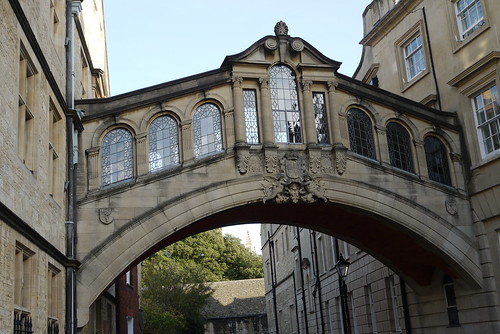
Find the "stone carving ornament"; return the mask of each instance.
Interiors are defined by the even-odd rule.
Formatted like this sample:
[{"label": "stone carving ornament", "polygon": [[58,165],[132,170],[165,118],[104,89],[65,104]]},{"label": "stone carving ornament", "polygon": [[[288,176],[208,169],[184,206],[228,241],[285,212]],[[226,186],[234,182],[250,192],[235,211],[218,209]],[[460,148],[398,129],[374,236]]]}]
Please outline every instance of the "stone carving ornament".
[{"label": "stone carving ornament", "polygon": [[108,225],[114,221],[113,210],[112,208],[100,208],[99,211],[99,219],[103,224]]},{"label": "stone carving ornament", "polygon": [[311,178],[307,171],[306,164],[304,159],[294,154],[287,154],[280,160],[281,170],[277,176],[266,176],[264,178],[267,183],[263,185],[263,194],[264,192],[263,202],[274,200],[278,203],[296,203],[300,202],[311,203],[315,202],[319,199],[328,202],[323,189],[319,182]]}]

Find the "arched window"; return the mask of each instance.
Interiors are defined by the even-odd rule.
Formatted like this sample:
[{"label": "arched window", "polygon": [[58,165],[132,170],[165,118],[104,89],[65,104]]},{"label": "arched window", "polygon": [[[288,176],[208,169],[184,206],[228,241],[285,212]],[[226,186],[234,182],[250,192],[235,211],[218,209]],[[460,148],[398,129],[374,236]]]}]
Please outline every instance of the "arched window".
[{"label": "arched window", "polygon": [[221,118],[218,107],[210,103],[205,103],[197,108],[193,118],[194,144],[194,151],[195,157],[199,157],[222,150]]},{"label": "arched window", "polygon": [[123,128],[119,128],[111,131],[104,137],[101,148],[102,156],[102,185],[104,186],[134,177],[133,176],[133,165],[132,142],[132,136],[130,132]]},{"label": "arched window", "polygon": [[427,136],[424,141],[424,147],[426,158],[429,177],[431,180],[447,185],[451,185],[451,180],[447,156],[447,152],[445,146],[440,140],[433,136]]},{"label": "arched window", "polygon": [[277,66],[273,66],[270,71],[270,88],[273,116],[275,139],[276,143],[302,143],[302,136],[300,112],[298,104],[297,91],[297,87],[294,75],[291,69],[282,65]]},{"label": "arched window", "polygon": [[373,137],[372,123],[369,117],[362,111],[358,109],[350,109],[347,116],[349,137],[351,151],[355,153],[372,159],[376,159],[374,142]]},{"label": "arched window", "polygon": [[155,119],[151,124],[149,131],[149,169],[151,173],[179,163],[179,157],[178,134],[177,122],[172,117],[166,116],[162,116]]},{"label": "arched window", "polygon": [[390,160],[391,165],[395,167],[409,172],[414,173],[414,169],[411,146],[411,142],[410,137],[408,133],[403,126],[395,122],[391,122],[386,126],[387,134],[387,138]]}]

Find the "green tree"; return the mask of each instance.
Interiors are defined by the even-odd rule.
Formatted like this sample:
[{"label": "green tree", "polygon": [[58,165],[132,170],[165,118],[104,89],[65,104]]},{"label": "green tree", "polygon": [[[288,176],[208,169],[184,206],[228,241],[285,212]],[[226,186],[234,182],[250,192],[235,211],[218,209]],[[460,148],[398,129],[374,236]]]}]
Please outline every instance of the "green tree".
[{"label": "green tree", "polygon": [[145,326],[151,333],[164,334],[204,333],[204,320],[200,312],[202,308],[206,303],[212,291],[206,283],[215,281],[228,280],[235,280],[264,277],[261,257],[253,253],[242,245],[241,240],[229,234],[223,236],[220,228],[189,237],[176,243],[153,255],[142,263],[142,280],[143,286],[142,303]]}]

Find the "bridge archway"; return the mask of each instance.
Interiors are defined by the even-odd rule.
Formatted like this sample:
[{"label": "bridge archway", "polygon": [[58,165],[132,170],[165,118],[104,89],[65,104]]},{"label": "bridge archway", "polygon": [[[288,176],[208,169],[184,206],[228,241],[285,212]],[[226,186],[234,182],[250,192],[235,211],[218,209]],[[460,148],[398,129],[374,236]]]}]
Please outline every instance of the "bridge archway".
[{"label": "bridge archway", "polygon": [[93,249],[82,261],[78,281],[79,325],[84,325],[88,319],[88,311],[91,304],[107,286],[130,266],[167,245],[193,234],[214,228],[244,223],[267,222],[302,226],[336,236],[371,254],[404,278],[411,285],[416,288],[430,284],[434,271],[438,269],[476,287],[481,280],[476,250],[468,236],[435,213],[415,203],[410,202],[393,193],[360,183],[345,183],[339,188],[339,180],[334,178],[322,181],[326,202],[320,199],[314,203],[281,203],[271,202],[263,203],[262,177],[251,177],[246,179],[217,183],[165,201],[131,219]]}]

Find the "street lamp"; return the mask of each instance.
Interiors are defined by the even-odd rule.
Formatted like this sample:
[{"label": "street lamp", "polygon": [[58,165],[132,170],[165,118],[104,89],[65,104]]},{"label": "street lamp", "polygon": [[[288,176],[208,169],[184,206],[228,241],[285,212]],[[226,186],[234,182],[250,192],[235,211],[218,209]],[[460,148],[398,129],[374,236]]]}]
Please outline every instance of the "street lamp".
[{"label": "street lamp", "polygon": [[340,276],[343,280],[345,280],[347,276],[350,264],[350,262],[344,258],[342,254],[341,253],[339,259],[337,262],[335,266]]},{"label": "street lamp", "polygon": [[342,314],[344,334],[351,334],[350,321],[348,312],[347,293],[347,286],[345,282],[348,273],[350,262],[344,258],[342,254],[340,254],[339,258],[335,266],[339,276],[339,285],[341,301]]}]

